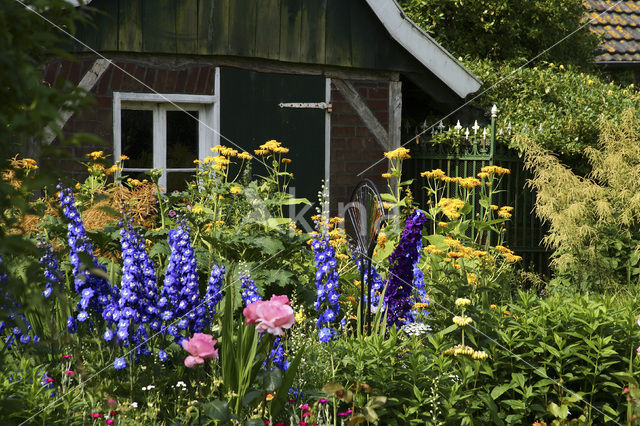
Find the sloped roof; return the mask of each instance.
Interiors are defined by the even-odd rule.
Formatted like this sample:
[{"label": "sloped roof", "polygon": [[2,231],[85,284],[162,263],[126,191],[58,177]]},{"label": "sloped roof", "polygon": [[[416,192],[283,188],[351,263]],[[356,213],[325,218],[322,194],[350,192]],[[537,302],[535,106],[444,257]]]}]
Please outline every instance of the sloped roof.
[{"label": "sloped roof", "polygon": [[587,19],[592,19],[591,28],[595,33],[603,35],[602,51],[595,59],[596,63],[609,64],[640,63],[640,1],[625,1],[619,2],[611,0],[583,0],[587,11]]},{"label": "sloped roof", "polygon": [[366,0],[369,5],[391,36],[411,54],[462,98],[478,90],[483,83],[477,78],[438,43],[423,31],[407,17],[395,0]]}]

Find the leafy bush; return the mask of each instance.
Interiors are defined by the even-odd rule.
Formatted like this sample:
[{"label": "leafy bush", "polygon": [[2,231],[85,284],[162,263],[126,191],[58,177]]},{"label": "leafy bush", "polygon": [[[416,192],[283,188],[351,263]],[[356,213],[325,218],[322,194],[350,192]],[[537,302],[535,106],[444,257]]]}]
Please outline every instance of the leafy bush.
[{"label": "leafy bush", "polygon": [[600,120],[599,147],[584,150],[592,172],[584,178],[576,175],[554,156],[527,138],[520,139],[527,147],[525,154],[526,165],[535,173],[531,183],[537,194],[535,209],[538,216],[549,223],[549,232],[544,241],[550,247],[554,248],[553,260],[556,276],[554,282],[570,285],[574,288],[599,290],[624,284],[636,284],[640,277],[640,238],[639,217],[640,199],[636,185],[640,170],[640,150],[638,146],[640,135],[637,129],[640,122],[633,110],[627,110],[619,120]]}]

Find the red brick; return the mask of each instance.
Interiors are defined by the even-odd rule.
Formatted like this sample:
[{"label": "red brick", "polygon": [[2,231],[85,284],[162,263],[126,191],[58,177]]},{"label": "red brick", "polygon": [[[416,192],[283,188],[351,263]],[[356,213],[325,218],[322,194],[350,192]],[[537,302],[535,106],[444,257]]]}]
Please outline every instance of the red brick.
[{"label": "red brick", "polygon": [[388,101],[386,100],[367,100],[367,104],[371,110],[376,112],[381,111],[387,111],[388,109]]},{"label": "red brick", "polygon": [[336,125],[361,125],[362,121],[358,115],[353,113],[349,114],[344,114],[336,115],[332,116],[332,122],[335,122]]},{"label": "red brick", "polygon": [[200,68],[197,85],[196,86],[195,93],[199,94],[204,93],[209,71],[207,68],[201,67]]},{"label": "red brick", "polygon": [[[121,91],[123,87],[123,79],[129,79],[120,68],[113,68],[113,72],[111,78],[110,89],[113,91]],[[105,93],[102,90],[101,93]]]},{"label": "red brick", "polygon": [[[153,68],[147,68],[144,81],[147,86],[150,87],[154,90],[155,90],[158,71],[157,69]],[[151,89],[145,88],[145,92],[149,91]]]},{"label": "red brick", "polygon": [[71,62],[70,65],[69,74],[67,79],[74,85],[77,85],[80,80],[81,76],[82,66],[80,63],[76,62]]},{"label": "red brick", "polygon": [[354,136],[355,136],[356,132],[355,133],[355,128],[350,126],[335,126],[334,128],[333,124],[331,128],[331,132],[332,142],[335,137],[347,136],[345,137]]},{"label": "red brick", "polygon": [[164,87],[164,92],[167,93],[175,93],[175,89],[177,78],[177,71],[170,70],[167,75],[167,79],[166,83]]},{"label": "red brick", "polygon": [[187,81],[188,70],[187,69],[183,69],[183,70],[178,71],[176,82],[175,92],[178,93],[185,93],[185,89]]},{"label": "red brick", "polygon": [[136,65],[136,66],[133,73],[136,79],[146,83],[145,78],[147,70],[147,67],[146,67],[142,65]]},{"label": "red brick", "polygon": [[207,94],[211,94],[214,92],[215,80],[215,69],[213,68],[209,68],[208,76],[207,80],[207,84],[205,88],[205,93]]},{"label": "red brick", "polygon": [[112,76],[117,69],[112,65],[107,68],[107,69],[100,79],[98,83],[93,92],[97,95],[104,95],[108,93],[111,89],[111,82]]},{"label": "red brick", "polygon": [[370,88],[368,92],[368,98],[371,99],[388,99],[388,90],[385,88]]},{"label": "red brick", "polygon": [[196,84],[198,80],[198,76],[200,71],[200,67],[191,67],[188,71],[188,76],[186,85],[185,90],[186,93],[193,93],[196,87]]},{"label": "red brick", "polygon": [[108,107],[112,107],[113,103],[112,97],[104,96],[95,96],[96,101],[98,106]]},{"label": "red brick", "polygon": [[369,129],[364,126],[359,126],[355,128],[356,136],[367,137],[373,137],[373,136],[369,130]]},{"label": "red brick", "polygon": [[155,83],[154,82],[153,88],[155,91],[163,93],[166,83],[168,71],[165,69],[160,69],[162,70],[158,70]]}]

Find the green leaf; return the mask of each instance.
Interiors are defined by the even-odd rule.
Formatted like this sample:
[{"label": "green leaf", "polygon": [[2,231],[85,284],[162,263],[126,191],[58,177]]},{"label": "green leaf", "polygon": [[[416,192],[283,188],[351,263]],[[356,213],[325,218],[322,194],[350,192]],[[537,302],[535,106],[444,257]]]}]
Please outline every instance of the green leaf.
[{"label": "green leaf", "polygon": [[366,420],[372,423],[376,423],[378,420],[378,416],[373,408],[368,406],[365,406],[362,411],[362,414],[365,416]]},{"label": "green leaf", "polygon": [[454,324],[452,324],[452,325],[443,330],[437,333],[442,336],[443,336],[452,332],[453,331],[457,330],[459,328],[458,325]]},{"label": "green leaf", "polygon": [[265,373],[263,377],[263,386],[267,391],[272,392],[276,390],[280,387],[282,383],[283,375],[279,368],[275,368],[270,371]]},{"label": "green leaf", "polygon": [[255,400],[259,397],[265,393],[261,390],[254,390],[249,392],[243,397],[242,402],[243,406],[248,406]]},{"label": "green leaf", "polygon": [[548,410],[552,415],[558,419],[562,419],[563,420],[567,418],[568,412],[568,407],[565,405],[559,406],[555,403],[553,402],[548,405]]},{"label": "green leaf", "polygon": [[495,400],[499,398],[503,393],[510,389],[510,385],[508,384],[504,384],[494,387],[494,388],[491,392],[491,398]]},{"label": "green leaf", "polygon": [[244,425],[247,426],[264,426],[264,420],[263,420],[259,418],[253,418],[255,419],[250,419],[246,421]]},{"label": "green leaf", "polygon": [[391,194],[387,193],[381,193],[380,195],[382,200],[385,201],[392,203],[397,203],[397,201],[395,197]]},{"label": "green leaf", "polygon": [[227,402],[218,400],[207,402],[208,403],[203,404],[203,412],[207,417],[211,419],[225,422],[229,420],[230,416],[229,409]]},{"label": "green leaf", "polygon": [[331,382],[323,386],[322,391],[328,394],[333,394],[339,391],[344,390],[344,386],[342,384],[335,382]]},{"label": "green leaf", "polygon": [[272,255],[284,250],[285,247],[281,241],[273,237],[267,236],[258,237],[252,240],[252,245],[260,248],[268,255]]},{"label": "green leaf", "polygon": [[277,417],[288,399],[288,392],[292,385],[300,364],[304,350],[305,349],[301,348],[289,366],[283,377],[281,385],[277,391],[274,399],[271,404],[271,413],[273,417]]},{"label": "green leaf", "polygon": [[311,205],[310,204],[312,203],[306,198],[287,198],[283,200],[278,204],[284,205],[305,204]]}]

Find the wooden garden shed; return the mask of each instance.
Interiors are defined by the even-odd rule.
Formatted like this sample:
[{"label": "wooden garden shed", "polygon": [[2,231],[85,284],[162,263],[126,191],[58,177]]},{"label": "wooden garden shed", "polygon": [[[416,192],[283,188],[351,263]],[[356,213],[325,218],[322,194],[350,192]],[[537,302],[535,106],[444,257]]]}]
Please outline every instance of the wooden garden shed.
[{"label": "wooden garden shed", "polygon": [[[315,200],[322,179],[329,179],[333,212],[337,211],[338,203],[347,201],[355,184],[363,177],[371,177],[381,183],[380,174],[388,168],[385,161],[369,167],[383,157],[383,152],[399,146],[403,112],[403,96],[412,96],[411,107],[448,113],[482,83],[436,42],[409,20],[394,0],[92,0],[87,7],[95,10],[92,23],[80,28],[70,49],[76,53],[77,63],[53,57],[46,65],[45,79],[52,83],[59,77],[88,89],[97,99],[95,107],[79,115],[66,118],[65,132],[91,132],[103,138],[116,159],[123,153],[131,158],[125,171],[132,175],[155,167],[164,169],[162,183],[170,189],[180,186],[187,174],[193,173],[193,159],[210,155],[209,149],[219,143],[249,151],[268,140],[277,139],[290,148],[297,195]],[[79,154],[106,147],[84,146]]]}]

